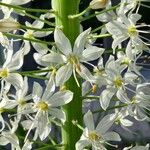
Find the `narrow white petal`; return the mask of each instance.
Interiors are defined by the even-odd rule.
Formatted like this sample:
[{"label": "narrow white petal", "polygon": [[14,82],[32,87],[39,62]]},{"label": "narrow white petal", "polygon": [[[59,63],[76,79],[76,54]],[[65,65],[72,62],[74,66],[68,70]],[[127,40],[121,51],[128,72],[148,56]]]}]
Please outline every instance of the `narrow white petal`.
[{"label": "narrow white petal", "polygon": [[43,90],[41,85],[39,83],[35,82],[34,82],[33,86],[33,90],[32,94],[34,102],[39,101],[40,97],[41,98]]},{"label": "narrow white petal", "polygon": [[98,124],[96,128],[96,131],[100,133],[100,134],[104,134],[106,131],[107,133],[107,131],[113,124],[115,120],[116,116],[111,114],[110,115],[106,115]]},{"label": "narrow white petal", "polygon": [[75,148],[76,146],[76,150],[82,150],[86,147],[92,144],[90,142],[89,140],[79,140],[76,144]]},{"label": "narrow white petal", "polygon": [[105,111],[108,107],[111,99],[112,98],[116,91],[114,88],[108,88],[106,89],[101,93],[100,98],[100,102],[101,106]]},{"label": "narrow white petal", "polygon": [[109,141],[121,141],[121,139],[118,133],[114,132],[109,132],[103,135],[104,140]]},{"label": "narrow white petal", "polygon": [[66,121],[66,117],[64,112],[62,110],[55,108],[50,108],[49,113],[51,115],[53,116],[51,117],[55,117],[59,119],[64,123]]},{"label": "narrow white petal", "polygon": [[83,52],[82,55],[83,56],[82,61],[92,61],[97,59],[101,56],[104,51],[104,50],[105,49],[94,46],[89,45]]},{"label": "narrow white petal", "polygon": [[52,32],[53,31],[37,31],[33,33],[33,36],[36,37],[40,38],[43,37],[50,35]]},{"label": "narrow white petal", "polygon": [[62,85],[71,77],[72,73],[72,67],[69,63],[69,65],[65,65],[60,68],[59,69],[56,74],[56,86]]},{"label": "narrow white petal", "polygon": [[19,89],[23,87],[23,79],[21,75],[17,73],[10,73],[8,77],[4,79],[6,80],[5,81],[10,83],[11,84],[16,88]]},{"label": "narrow white petal", "polygon": [[85,125],[88,129],[89,131],[93,131],[95,129],[94,125],[94,121],[93,116],[91,111],[89,110],[84,116],[84,121]]},{"label": "narrow white petal", "polygon": [[56,45],[61,52],[66,55],[70,55],[68,54],[72,53],[72,49],[71,44],[69,40],[60,29],[56,28],[54,32],[54,37]]},{"label": "narrow white petal", "polygon": [[44,55],[42,58],[42,61],[53,63],[62,64],[66,62],[67,60],[67,58],[62,54],[57,53],[53,52],[52,53]]},{"label": "narrow white petal", "polygon": [[32,0],[18,0],[20,1],[16,0],[12,0],[11,3],[11,5],[22,5],[30,2]]},{"label": "narrow white petal", "polygon": [[91,28],[90,28],[86,30],[79,35],[76,40],[74,45],[73,52],[73,53],[77,55],[81,55],[82,51],[83,52],[87,39],[88,36],[91,30]]},{"label": "narrow white petal", "polygon": [[48,101],[51,105],[52,107],[56,107],[64,105],[68,103],[72,100],[73,96],[73,93],[72,92],[67,90],[68,91],[60,91],[54,94]]}]

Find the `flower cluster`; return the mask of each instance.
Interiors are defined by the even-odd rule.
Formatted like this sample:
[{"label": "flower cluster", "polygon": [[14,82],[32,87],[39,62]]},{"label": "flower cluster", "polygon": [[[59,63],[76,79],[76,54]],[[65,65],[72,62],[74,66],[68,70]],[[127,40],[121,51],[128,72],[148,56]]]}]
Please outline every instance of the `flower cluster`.
[{"label": "flower cluster", "polygon": [[[2,0],[0,3],[0,8],[3,13],[3,17],[0,21],[0,41],[3,51],[3,61],[0,67],[0,124],[0,145],[4,146],[9,144],[12,150],[30,150],[40,141],[50,141],[52,148],[61,146],[59,138],[55,141],[50,137],[53,136],[53,127],[59,127],[63,128],[66,122],[71,124],[68,128],[72,126],[79,127],[83,132],[80,138],[75,145],[76,150],[82,150],[86,148],[92,148],[92,150],[106,150],[109,145],[117,149],[117,145],[121,140],[120,134],[112,130],[113,126],[120,125],[126,132],[130,131],[128,128],[134,125],[134,119],[138,121],[150,121],[150,83],[145,79],[141,73],[142,68],[138,66],[137,61],[145,51],[149,51],[149,39],[144,35],[150,33],[147,29],[150,25],[144,23],[140,23],[141,16],[138,12],[142,2],[147,0],[121,0],[121,3],[113,7],[110,0],[92,0],[87,10],[91,9],[96,10],[94,14],[99,22],[105,23],[96,29],[89,28],[81,32],[76,38],[74,43],[67,37],[63,31],[63,27],[59,26],[55,26],[54,22],[50,22],[49,18],[57,17],[55,10],[50,11],[41,9],[39,18],[27,12],[30,11],[37,11],[34,9],[26,8],[19,6],[29,2],[32,0]],[[69,117],[66,113],[65,109],[71,102],[78,99],[83,100],[83,107],[86,106],[86,103],[98,101],[100,109],[95,111],[89,110],[83,115],[84,125],[80,125],[76,120],[67,121]],[[22,71],[21,68],[26,60],[25,56],[29,54],[33,47],[36,51],[33,55],[35,62],[39,65],[37,70],[27,71]],[[103,45],[99,47],[94,44],[97,38],[107,37],[105,36],[112,36],[112,42],[111,51],[107,50]],[[22,25],[14,16],[14,12],[22,17],[27,16],[35,19],[32,24],[27,21]],[[95,126],[94,113],[105,112],[112,109],[111,113],[105,113],[101,120]],[[149,143],[145,146],[136,146],[124,147],[124,150],[130,149],[133,150],[149,150]],[[54,42],[43,40],[44,36],[54,35]],[[71,79],[78,89],[68,88],[68,84]],[[18,50],[14,47],[18,41],[21,45]],[[110,53],[109,58],[104,60],[103,56]],[[30,78],[34,78],[38,79],[31,84]],[[79,88],[82,95],[75,95]],[[71,19],[80,16],[71,14]],[[19,134],[19,130],[23,130],[23,135]],[[52,8],[55,8],[53,0],[52,2]],[[99,30],[101,30],[100,34],[94,32]],[[43,142],[41,145],[49,146]],[[49,28],[45,28],[45,24],[49,26]],[[83,15],[86,11],[81,14]]]}]

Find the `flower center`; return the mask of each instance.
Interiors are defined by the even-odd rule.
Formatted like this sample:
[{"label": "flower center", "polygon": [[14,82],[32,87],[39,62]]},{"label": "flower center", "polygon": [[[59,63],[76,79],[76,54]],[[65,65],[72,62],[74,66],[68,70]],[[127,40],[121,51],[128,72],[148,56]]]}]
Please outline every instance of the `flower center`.
[{"label": "flower center", "polygon": [[34,36],[33,35],[33,30],[28,30],[24,35],[25,38],[30,38],[31,40]]},{"label": "flower center", "polygon": [[22,106],[26,104],[26,101],[23,99],[19,99],[18,102],[18,104]]},{"label": "flower center", "polygon": [[8,77],[9,76],[9,72],[8,69],[4,68],[6,69],[1,69],[0,72],[0,77],[3,78]]},{"label": "flower center", "polygon": [[48,109],[48,104],[45,102],[39,102],[36,107],[39,109],[41,109],[43,111],[47,111]]},{"label": "flower center", "polygon": [[129,58],[125,57],[127,58],[125,58],[121,61],[121,65],[129,65],[130,61]]},{"label": "flower center", "polygon": [[5,110],[2,106],[0,109],[0,113],[3,113]]},{"label": "flower center", "polygon": [[68,62],[73,65],[78,64],[78,62],[79,62],[77,57],[76,56],[72,54],[73,55],[69,55],[68,58]]},{"label": "flower center", "polygon": [[117,87],[121,87],[123,83],[122,79],[120,77],[116,77],[114,81],[114,85]]},{"label": "flower center", "polygon": [[95,130],[94,132],[90,132],[88,135],[88,138],[92,141],[99,141],[100,140],[100,136],[96,134]]},{"label": "flower center", "polygon": [[128,28],[128,32],[129,36],[137,36],[138,33],[135,26],[129,26]]}]

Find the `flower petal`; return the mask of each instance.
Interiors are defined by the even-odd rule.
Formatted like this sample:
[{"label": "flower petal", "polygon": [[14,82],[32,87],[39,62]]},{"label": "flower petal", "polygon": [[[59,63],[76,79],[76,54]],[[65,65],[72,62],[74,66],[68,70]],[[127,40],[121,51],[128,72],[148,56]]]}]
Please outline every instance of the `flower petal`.
[{"label": "flower petal", "polygon": [[65,65],[60,68],[59,69],[56,74],[56,86],[58,86],[62,85],[71,77],[72,73],[72,67],[69,63],[68,65]]},{"label": "flower petal", "polygon": [[97,59],[101,56],[104,51],[104,50],[105,49],[94,46],[88,45],[88,47],[83,51],[82,56],[83,56],[82,61],[92,61]]},{"label": "flower petal", "polygon": [[112,98],[116,91],[114,88],[109,88],[105,89],[101,94],[100,97],[99,101],[100,100],[101,107],[105,110],[108,108],[111,98]]},{"label": "flower petal", "polygon": [[52,107],[56,107],[64,105],[68,103],[72,100],[73,96],[73,93],[71,91],[67,90],[65,91],[60,91],[54,94],[50,99],[49,101],[48,99],[48,101]]},{"label": "flower petal", "polygon": [[90,145],[91,145],[90,141],[86,140],[80,140],[76,143],[75,148],[76,146],[76,150],[82,150],[86,147]]},{"label": "flower petal", "polygon": [[71,44],[69,40],[60,29],[56,28],[54,32],[54,37],[56,45],[61,52],[66,55],[70,55],[68,54],[72,53],[72,49]]},{"label": "flower petal", "polygon": [[49,53],[51,54],[44,55],[42,58],[42,61],[53,63],[62,64],[66,62],[67,61],[66,57],[62,54],[57,53],[53,52]]},{"label": "flower petal", "polygon": [[104,140],[109,141],[121,141],[121,139],[118,133],[114,132],[109,132],[103,135]]},{"label": "flower petal", "polygon": [[89,110],[84,116],[84,121],[85,125],[88,129],[89,131],[93,131],[95,129],[94,125],[94,121],[93,116],[91,111]]},{"label": "flower petal", "polygon": [[82,51],[83,52],[87,39],[88,36],[91,30],[91,28],[90,28],[86,30],[79,35],[76,40],[73,48],[73,53],[77,55],[81,55]]}]

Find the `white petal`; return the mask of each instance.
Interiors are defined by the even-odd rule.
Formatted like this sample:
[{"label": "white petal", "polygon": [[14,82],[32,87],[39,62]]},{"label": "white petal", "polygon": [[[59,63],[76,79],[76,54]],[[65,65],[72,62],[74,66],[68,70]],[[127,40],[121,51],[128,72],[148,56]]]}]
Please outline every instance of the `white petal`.
[{"label": "white petal", "polygon": [[123,126],[128,126],[126,127],[130,126],[134,125],[132,124],[134,123],[127,119],[121,119],[120,121]]},{"label": "white petal", "polygon": [[114,40],[112,44],[112,49],[115,50],[119,44],[120,44],[128,38],[127,36],[123,35],[121,36],[117,36],[119,37],[114,38]]},{"label": "white petal", "polygon": [[80,71],[78,71],[78,73],[81,77],[87,81],[92,82],[96,81],[95,80],[94,76],[91,74],[91,73],[86,67],[81,64],[80,65]]},{"label": "white petal", "polygon": [[101,93],[100,98],[100,102],[101,106],[105,111],[108,107],[111,99],[112,98],[116,91],[114,88],[108,88],[106,89]]},{"label": "white petal", "polygon": [[62,85],[71,77],[72,73],[72,66],[70,65],[65,65],[60,68],[59,69],[56,74],[56,86]]},{"label": "white petal", "polygon": [[111,115],[106,115],[99,123],[96,128],[96,131],[100,133],[100,134],[104,134],[106,131],[107,133],[107,131],[113,124],[115,120],[116,116],[117,115],[115,115],[109,114]]},{"label": "white petal", "polygon": [[121,141],[121,139],[118,133],[114,132],[109,132],[103,135],[104,140],[109,141]]},{"label": "white petal", "polygon": [[62,110],[55,108],[50,108],[49,113],[51,115],[53,116],[51,117],[55,117],[59,119],[64,123],[66,121],[66,117],[64,112]]},{"label": "white petal", "polygon": [[83,52],[87,39],[88,36],[91,30],[91,28],[90,28],[86,30],[79,35],[76,40],[74,45],[73,52],[73,53],[77,55],[81,55],[82,51]]},{"label": "white petal", "polygon": [[50,50],[47,46],[47,45],[35,42],[31,42],[32,45],[37,52],[44,55],[45,54]]},{"label": "white petal", "polygon": [[[44,22],[39,20],[35,20],[32,24],[31,27],[33,27],[37,28],[42,29],[44,25]],[[44,20],[44,15],[42,15],[41,14],[40,19]]]},{"label": "white petal", "polygon": [[62,54],[57,53],[53,52],[49,53],[51,54],[44,55],[42,58],[42,61],[53,63],[62,64],[66,62],[67,61],[66,57]]},{"label": "white petal", "polygon": [[51,123],[47,124],[42,133],[39,135],[41,140],[42,141],[48,137],[50,133],[51,129],[51,124],[49,124]]},{"label": "white petal", "polygon": [[11,3],[11,5],[22,5],[30,2],[32,0],[18,0],[20,1],[16,0],[12,0]]},{"label": "white petal", "polygon": [[39,83],[35,82],[34,82],[33,86],[33,90],[32,94],[34,102],[39,101],[40,97],[41,98],[43,90],[41,85]]},{"label": "white petal", "polygon": [[82,55],[83,56],[82,61],[92,61],[97,59],[101,56],[104,51],[104,50],[105,49],[94,46],[89,45],[83,52]]},{"label": "white petal", "polygon": [[21,50],[17,51],[13,56],[11,61],[8,65],[7,67],[8,67],[10,71],[12,71],[20,69],[20,68],[23,64],[23,51]]},{"label": "white petal", "polygon": [[66,55],[70,55],[68,54],[72,53],[72,49],[71,44],[69,40],[60,29],[56,28],[54,32],[54,37],[56,45],[61,52]]},{"label": "white petal", "polygon": [[56,93],[48,100],[47,100],[51,105],[52,107],[56,107],[64,105],[70,102],[71,101],[73,97],[73,93],[72,92],[67,90],[68,91],[60,91]]},{"label": "white petal", "polygon": [[80,140],[76,143],[75,148],[76,146],[76,150],[82,150],[86,147],[90,145],[91,145],[90,141],[86,140]]},{"label": "white petal", "polygon": [[84,121],[85,125],[88,129],[89,131],[93,131],[95,129],[94,125],[94,121],[93,116],[91,111],[89,110],[84,116]]},{"label": "white petal", "polygon": [[33,36],[36,37],[40,38],[43,37],[47,36],[53,32],[51,31],[37,31],[33,33]]},{"label": "white petal", "polygon": [[23,87],[23,79],[21,75],[17,73],[10,73],[8,77],[4,79],[6,80],[4,81],[11,83],[15,88],[19,89]]},{"label": "white petal", "polygon": [[0,137],[0,145],[3,145],[4,146],[8,144],[10,142],[4,137]]}]

